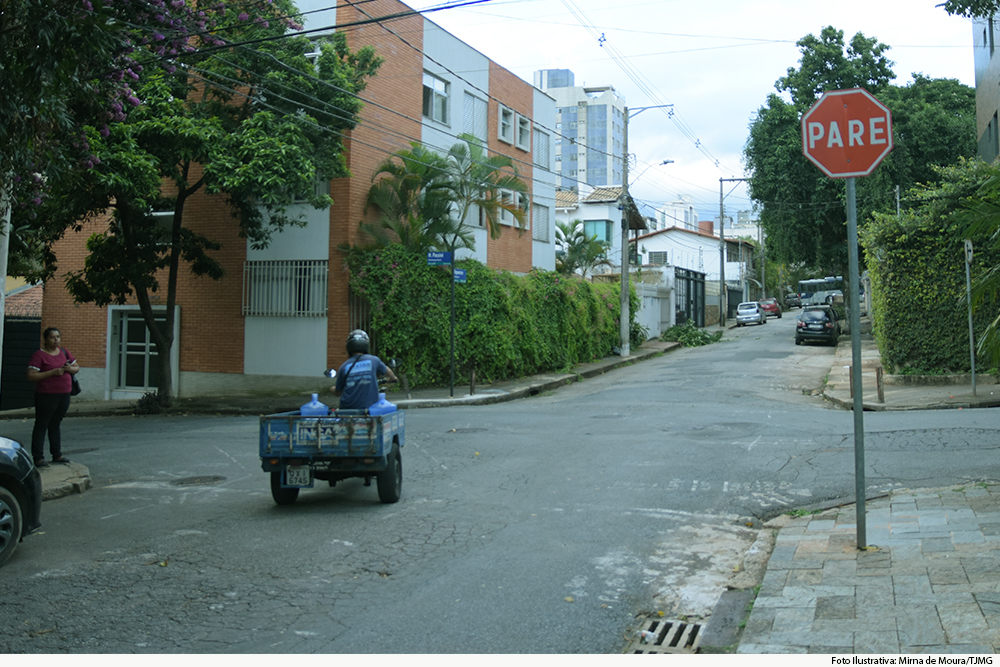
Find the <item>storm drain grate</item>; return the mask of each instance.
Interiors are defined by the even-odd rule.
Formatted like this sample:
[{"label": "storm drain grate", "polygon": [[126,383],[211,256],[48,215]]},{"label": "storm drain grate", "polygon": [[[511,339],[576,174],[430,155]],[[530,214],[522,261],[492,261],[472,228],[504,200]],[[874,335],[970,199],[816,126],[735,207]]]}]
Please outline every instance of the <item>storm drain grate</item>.
[{"label": "storm drain grate", "polygon": [[630,652],[636,654],[694,654],[700,643],[702,626],[677,620],[654,619],[647,622],[646,627],[640,629],[638,633],[638,639]]}]

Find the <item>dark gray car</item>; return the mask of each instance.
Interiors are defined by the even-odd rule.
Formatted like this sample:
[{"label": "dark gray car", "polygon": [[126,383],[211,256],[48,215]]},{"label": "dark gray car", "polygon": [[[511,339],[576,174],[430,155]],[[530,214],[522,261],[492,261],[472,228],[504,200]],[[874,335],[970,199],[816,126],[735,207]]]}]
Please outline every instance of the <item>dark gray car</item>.
[{"label": "dark gray car", "polygon": [[13,555],[19,542],[27,535],[40,527],[40,517],[42,498],[42,487],[39,472],[35,467],[28,451],[17,442],[8,438],[0,437],[0,566]]}]

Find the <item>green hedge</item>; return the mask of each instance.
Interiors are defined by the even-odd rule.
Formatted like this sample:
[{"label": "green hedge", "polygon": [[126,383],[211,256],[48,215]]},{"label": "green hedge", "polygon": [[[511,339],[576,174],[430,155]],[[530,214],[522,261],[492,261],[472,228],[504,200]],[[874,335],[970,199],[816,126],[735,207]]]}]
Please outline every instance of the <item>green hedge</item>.
[{"label": "green hedge", "polygon": [[[967,225],[962,219],[963,204],[995,170],[980,162],[964,162],[941,171],[941,183],[910,192],[918,205],[899,216],[877,214],[861,233],[872,288],[871,303],[873,330],[886,370],[897,373],[946,373],[969,372],[970,368],[964,250],[964,239],[968,238]],[[1000,264],[1000,252],[992,248],[986,236],[971,237],[976,250],[972,271],[973,279],[987,267]],[[973,315],[977,340],[995,315],[996,307],[985,306]],[[977,371],[982,369],[982,361],[977,361]]]},{"label": "green hedge", "polygon": [[[467,283],[455,285],[455,346],[456,376],[468,377],[468,371],[475,366],[477,382],[489,382],[560,370],[605,356],[619,343],[620,286],[616,284],[595,284],[538,269],[520,276],[490,268],[475,260],[459,260],[455,266],[467,270]],[[371,333],[378,342],[380,357],[401,359],[411,387],[448,384],[449,380],[451,290],[449,268],[428,266],[425,255],[413,253],[399,244],[373,251],[353,250],[347,256],[351,290],[371,303]],[[631,289],[630,312],[632,321],[641,301]]]}]

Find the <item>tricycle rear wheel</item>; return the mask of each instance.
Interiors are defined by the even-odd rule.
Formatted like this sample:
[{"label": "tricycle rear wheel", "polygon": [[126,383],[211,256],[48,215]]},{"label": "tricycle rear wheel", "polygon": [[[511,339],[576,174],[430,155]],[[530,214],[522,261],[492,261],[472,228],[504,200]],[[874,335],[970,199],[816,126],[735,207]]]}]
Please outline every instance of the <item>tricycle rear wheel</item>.
[{"label": "tricycle rear wheel", "polygon": [[282,470],[271,471],[271,488],[272,496],[276,504],[281,505],[286,505],[293,504],[297,499],[300,489],[298,488],[285,488],[281,486],[282,480]]},{"label": "tricycle rear wheel", "polygon": [[377,474],[377,486],[379,498],[382,503],[394,503],[398,501],[401,495],[402,471],[400,449],[395,443],[387,459],[385,470]]}]

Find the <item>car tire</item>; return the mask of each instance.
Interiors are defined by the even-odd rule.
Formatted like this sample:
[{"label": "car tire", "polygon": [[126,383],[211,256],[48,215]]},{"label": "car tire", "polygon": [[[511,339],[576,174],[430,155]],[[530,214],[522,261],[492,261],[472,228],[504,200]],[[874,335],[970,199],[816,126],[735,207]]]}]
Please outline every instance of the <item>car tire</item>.
[{"label": "car tire", "polygon": [[385,470],[377,474],[377,488],[380,501],[386,504],[397,502],[401,497],[402,474],[401,457],[398,445],[394,444],[392,449],[387,459],[387,464]]},{"label": "car tire", "polygon": [[13,554],[17,547],[21,537],[23,522],[23,514],[19,503],[15,495],[5,487],[0,486],[0,565],[6,562]]},{"label": "car tire", "polygon": [[802,344],[802,340],[800,338],[796,337],[795,339],[795,343],[796,345],[800,345]]},{"label": "car tire", "polygon": [[279,505],[288,505],[292,504],[296,501],[300,491],[300,488],[285,488],[281,486],[282,471],[271,471],[271,492],[275,503]]}]

